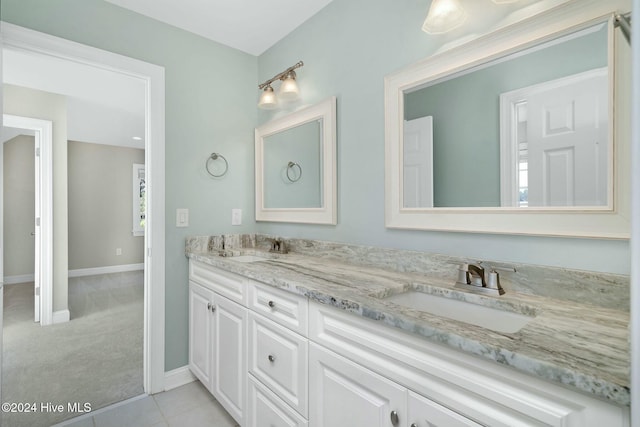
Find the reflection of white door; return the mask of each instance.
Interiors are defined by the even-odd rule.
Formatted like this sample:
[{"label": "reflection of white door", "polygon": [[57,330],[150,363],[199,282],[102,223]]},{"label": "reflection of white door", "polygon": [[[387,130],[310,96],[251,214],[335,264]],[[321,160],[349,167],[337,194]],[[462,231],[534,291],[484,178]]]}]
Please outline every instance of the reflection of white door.
[{"label": "reflection of white door", "polygon": [[[606,68],[586,72],[506,93],[501,95],[501,186],[503,206],[517,206],[518,182],[518,165],[524,161],[528,170],[528,206],[602,206],[608,203],[607,185],[610,174],[609,166],[608,89],[608,74]],[[526,108],[526,138],[518,134],[518,117]],[[518,146],[519,140],[526,141],[525,146]]]},{"label": "reflection of white door", "polygon": [[608,77],[606,71],[602,73],[567,79],[566,84],[556,86],[529,96],[527,100],[529,121],[527,134],[529,165],[529,206],[601,206],[607,204],[608,151],[607,100]]},{"label": "reflection of white door", "polygon": [[407,208],[426,207],[433,207],[433,116],[427,116],[404,122],[403,153],[403,207]]}]

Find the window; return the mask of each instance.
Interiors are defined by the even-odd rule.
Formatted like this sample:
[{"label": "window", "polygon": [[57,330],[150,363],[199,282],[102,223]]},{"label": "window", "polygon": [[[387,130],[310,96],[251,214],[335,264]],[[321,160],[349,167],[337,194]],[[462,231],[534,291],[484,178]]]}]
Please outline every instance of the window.
[{"label": "window", "polygon": [[146,215],[146,192],[145,169],[145,164],[133,164],[133,179],[132,183],[133,193],[133,223],[132,234],[135,236],[143,236],[145,227]]}]

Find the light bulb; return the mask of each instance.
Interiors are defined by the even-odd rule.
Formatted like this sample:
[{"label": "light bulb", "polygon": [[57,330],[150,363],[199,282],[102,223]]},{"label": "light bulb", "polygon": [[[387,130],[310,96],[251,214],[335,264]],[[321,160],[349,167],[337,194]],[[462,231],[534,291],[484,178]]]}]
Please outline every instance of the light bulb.
[{"label": "light bulb", "polygon": [[428,33],[435,34],[439,34],[447,32],[461,25],[466,19],[466,13],[464,9],[457,0],[434,0],[432,2],[427,16],[422,27],[422,30]]},{"label": "light bulb", "polygon": [[275,109],[277,106],[277,99],[272,87],[269,85],[265,87],[265,88],[259,99],[258,107],[262,109]]},{"label": "light bulb", "polygon": [[280,87],[279,94],[278,94],[281,99],[287,101],[293,101],[299,98],[299,88],[297,83],[295,79],[296,75],[292,70],[291,72],[287,74]]}]

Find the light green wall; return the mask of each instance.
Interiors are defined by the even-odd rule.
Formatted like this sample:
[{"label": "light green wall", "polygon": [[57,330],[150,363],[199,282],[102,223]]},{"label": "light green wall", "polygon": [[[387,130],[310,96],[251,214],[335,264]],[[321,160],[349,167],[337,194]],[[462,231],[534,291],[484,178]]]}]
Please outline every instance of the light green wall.
[{"label": "light green wall", "polygon": [[405,120],[433,115],[434,161],[434,206],[439,207],[483,207],[500,206],[500,140],[499,133],[500,95],[506,92],[553,80],[586,71],[607,66],[608,35],[606,25],[598,31],[535,51],[410,93],[405,96]]},{"label": "light green wall", "polygon": [[[507,6],[499,7],[488,1],[482,15],[470,17],[469,24],[444,35],[428,35],[420,29],[428,8],[428,1],[360,0],[335,0],[259,58],[259,81],[264,80],[299,60],[304,60],[305,66],[297,71],[303,100],[289,109],[318,102],[332,95],[337,95],[338,127],[338,226],[323,226],[268,223],[259,223],[257,229],[261,232],[293,237],[301,237],[457,255],[471,258],[521,262],[628,274],[630,270],[629,245],[626,241],[454,233],[386,229],[384,225],[384,76],[436,52],[446,44],[455,44],[455,40],[485,31],[500,19],[496,14]],[[259,113],[259,124],[285,112],[263,112]]]},{"label": "light green wall", "polygon": [[[1,0],[2,20],[64,38],[159,65],[165,68],[166,122],[166,332],[165,369],[170,370],[188,364],[188,310],[187,261],[184,254],[184,240],[187,235],[253,231],[252,216],[253,208],[253,130],[256,121],[257,83],[257,58],[121,8],[101,0]],[[229,162],[229,170],[223,179],[212,179],[204,168],[207,157],[214,151],[223,154]],[[190,227],[175,228],[175,208],[190,208]],[[243,208],[244,225],[231,228],[231,208]]]},{"label": "light green wall", "polygon": [[[264,158],[264,208],[318,208],[322,206],[321,181],[321,136],[322,122],[317,120],[268,136],[264,138],[263,154]],[[300,166],[293,166],[289,171],[289,178],[287,172],[289,162],[295,162]],[[296,181],[291,183],[290,179],[295,180],[300,178]]]},{"label": "light green wall", "polygon": [[[144,150],[139,149],[73,141],[68,141],[68,152],[69,270],[144,263],[144,237],[132,235],[133,187],[133,163],[144,164]],[[121,255],[116,255],[116,248],[121,248]]]}]

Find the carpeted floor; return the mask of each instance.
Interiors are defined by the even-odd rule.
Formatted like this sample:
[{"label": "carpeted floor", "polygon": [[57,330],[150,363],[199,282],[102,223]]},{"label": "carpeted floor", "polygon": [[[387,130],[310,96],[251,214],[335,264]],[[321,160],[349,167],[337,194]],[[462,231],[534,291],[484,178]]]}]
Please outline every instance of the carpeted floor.
[{"label": "carpeted floor", "polygon": [[[71,322],[43,327],[33,322],[33,284],[4,285],[4,315],[2,369],[2,402],[36,404],[37,413],[2,413],[2,427],[44,427],[78,415],[69,411],[68,403],[90,404],[93,410],[142,394],[143,345],[143,271],[69,278],[69,302]],[[43,404],[63,405],[63,412],[43,411]]]}]

